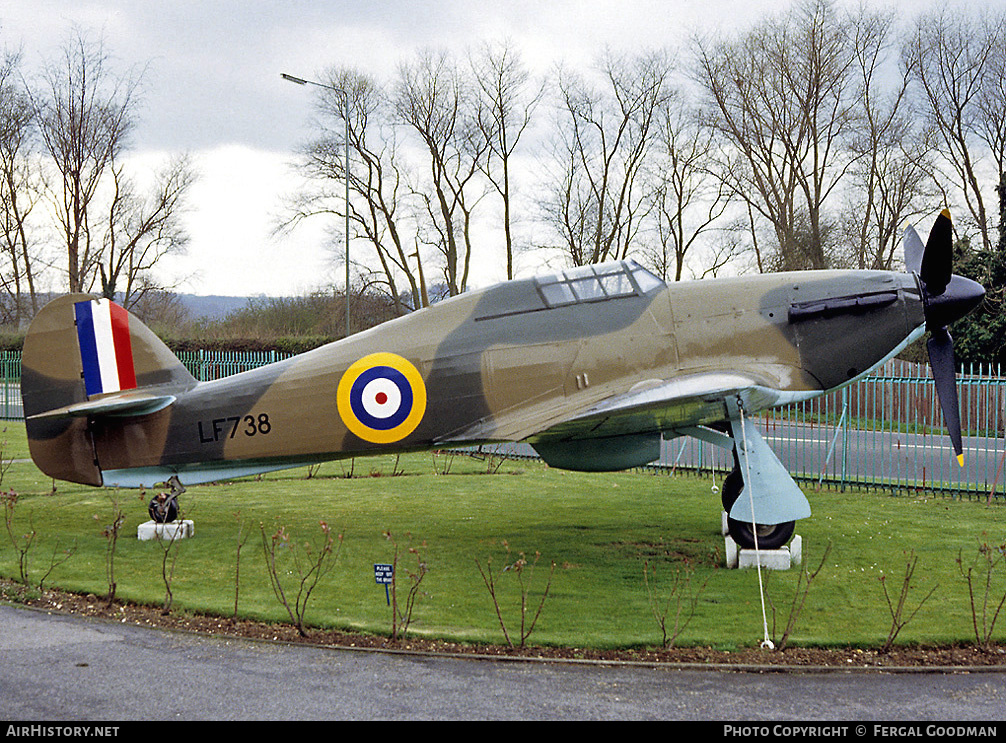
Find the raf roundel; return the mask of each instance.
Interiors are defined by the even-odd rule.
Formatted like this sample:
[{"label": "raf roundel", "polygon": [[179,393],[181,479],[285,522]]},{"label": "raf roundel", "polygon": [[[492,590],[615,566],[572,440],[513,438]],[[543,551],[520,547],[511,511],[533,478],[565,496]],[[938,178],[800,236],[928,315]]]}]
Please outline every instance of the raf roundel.
[{"label": "raf roundel", "polygon": [[350,431],[363,440],[373,443],[393,443],[403,439],[413,432],[422,420],[426,406],[426,392],[423,380],[415,366],[402,357],[389,353],[375,353],[362,358],[350,366],[341,379],[337,392],[337,403],[340,417]]}]

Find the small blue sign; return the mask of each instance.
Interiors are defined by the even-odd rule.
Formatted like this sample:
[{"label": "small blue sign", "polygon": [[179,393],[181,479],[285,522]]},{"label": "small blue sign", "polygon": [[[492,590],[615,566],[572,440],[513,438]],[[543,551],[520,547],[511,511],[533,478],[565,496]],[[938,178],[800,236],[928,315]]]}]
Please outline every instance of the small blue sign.
[{"label": "small blue sign", "polygon": [[390,592],[388,587],[393,581],[393,575],[394,569],[392,564],[374,564],[375,583],[385,585],[386,593],[386,602],[390,607]]}]

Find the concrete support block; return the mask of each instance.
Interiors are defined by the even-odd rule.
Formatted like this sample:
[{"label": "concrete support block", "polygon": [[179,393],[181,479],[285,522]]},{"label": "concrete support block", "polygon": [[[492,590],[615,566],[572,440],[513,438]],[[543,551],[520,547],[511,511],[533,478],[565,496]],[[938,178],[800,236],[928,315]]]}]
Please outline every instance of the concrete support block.
[{"label": "concrete support block", "polygon": [[166,523],[157,523],[151,520],[139,525],[137,531],[138,540],[145,541],[156,539],[177,540],[194,536],[194,522],[190,520],[175,521]]},{"label": "concrete support block", "polygon": [[725,537],[725,548],[726,566],[731,569],[740,568],[754,568],[758,566],[759,560],[762,568],[777,570],[787,570],[794,566],[800,565],[802,561],[802,536],[795,535],[789,545],[773,550],[760,550],[756,552],[754,549],[740,548],[729,535]]}]

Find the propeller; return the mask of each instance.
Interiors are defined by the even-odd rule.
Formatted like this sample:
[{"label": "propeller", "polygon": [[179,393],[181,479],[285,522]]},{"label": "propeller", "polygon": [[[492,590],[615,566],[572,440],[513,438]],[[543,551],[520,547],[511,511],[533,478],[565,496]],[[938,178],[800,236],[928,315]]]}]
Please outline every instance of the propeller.
[{"label": "propeller", "polygon": [[907,227],[904,243],[906,267],[918,275],[921,285],[926,325],[931,337],[927,345],[931,368],[943,416],[959,465],[963,467],[963,453],[960,414],[952,338],[947,326],[971,312],[980,304],[985,294],[984,288],[976,282],[952,273],[953,249],[953,229],[949,211],[944,209],[934,223],[924,248],[918,235],[911,226]]}]

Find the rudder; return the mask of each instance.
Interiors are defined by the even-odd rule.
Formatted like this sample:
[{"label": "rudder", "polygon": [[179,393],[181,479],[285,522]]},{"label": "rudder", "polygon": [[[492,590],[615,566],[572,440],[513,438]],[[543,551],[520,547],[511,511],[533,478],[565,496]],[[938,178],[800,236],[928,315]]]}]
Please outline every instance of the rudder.
[{"label": "rudder", "polygon": [[44,473],[54,478],[92,485],[103,483],[90,432],[92,418],[102,415],[144,415],[170,404],[172,392],[194,387],[197,382],[161,340],[134,316],[110,301],[80,294],[63,296],[47,304],[32,321],[23,347],[21,388],[28,441],[32,459]]}]

